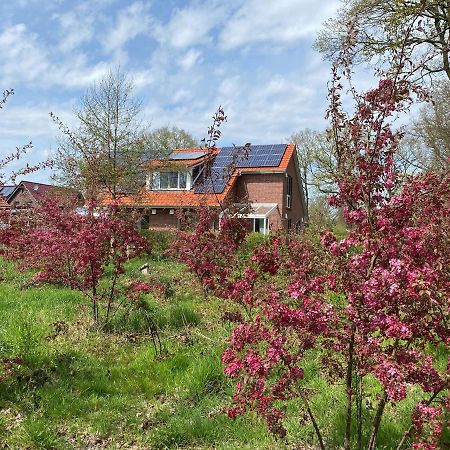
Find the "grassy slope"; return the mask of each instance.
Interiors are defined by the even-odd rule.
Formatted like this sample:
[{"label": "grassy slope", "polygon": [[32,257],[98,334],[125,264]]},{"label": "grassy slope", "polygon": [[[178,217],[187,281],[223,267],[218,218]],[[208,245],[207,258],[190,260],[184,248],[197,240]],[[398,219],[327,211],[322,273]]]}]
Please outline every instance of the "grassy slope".
[{"label": "grassy slope", "polygon": [[[1,272],[4,280],[0,285],[0,354],[23,356],[24,363],[16,379],[0,384],[0,442],[14,449],[105,449],[156,449],[163,448],[268,449],[283,448],[282,444],[273,440],[262,423],[251,415],[231,422],[220,410],[228,403],[233,387],[223,376],[220,357],[231,328],[220,320],[223,308],[218,299],[205,299],[192,277],[184,271],[182,266],[171,261],[149,261],[152,270],[161,280],[170,283],[173,293],[165,300],[149,299],[155,321],[160,325],[165,354],[156,357],[153,345],[138,316],[130,316],[120,332],[107,334],[97,331],[91,326],[89,306],[79,294],[67,289],[52,287],[35,288],[26,286],[27,275],[17,275],[11,266],[3,266]],[[311,354],[306,367],[306,384],[312,393],[311,403],[314,410],[326,412],[317,419],[324,430],[329,448],[337,448],[342,440],[344,422],[339,405],[344,403],[342,387],[328,388],[320,375],[315,355]],[[404,400],[397,411],[388,411],[381,431],[378,448],[391,448],[409,422],[403,416],[410,411],[412,403]],[[308,422],[300,427],[298,413],[289,415],[288,430],[292,441],[308,443],[314,442],[313,430]],[[142,261],[133,261],[128,266],[127,276],[138,276],[138,268]],[[364,388],[376,394],[378,387],[370,382]],[[368,419],[373,412],[374,404],[365,404]],[[288,406],[293,412],[298,406],[294,403]]]},{"label": "grassy slope", "polygon": [[[222,374],[220,356],[227,332],[210,313],[220,310],[196,292],[195,283],[176,262],[152,262],[152,268],[164,281],[174,280],[174,292],[172,298],[158,302],[154,301],[154,315],[161,328],[164,354],[156,359],[152,342],[142,330],[138,317],[128,319],[125,332],[105,334],[94,330],[90,325],[90,308],[78,293],[58,287],[26,287],[26,276],[16,274],[11,267],[2,269],[4,281],[0,285],[0,352],[4,355],[22,355],[24,362],[17,379],[0,384],[0,442],[13,449],[128,448],[176,448],[181,447],[231,449],[240,448],[274,448],[275,444],[261,423],[250,418],[231,421],[219,411],[227,402],[232,391]],[[129,273],[137,273],[138,261],[129,266]]]}]

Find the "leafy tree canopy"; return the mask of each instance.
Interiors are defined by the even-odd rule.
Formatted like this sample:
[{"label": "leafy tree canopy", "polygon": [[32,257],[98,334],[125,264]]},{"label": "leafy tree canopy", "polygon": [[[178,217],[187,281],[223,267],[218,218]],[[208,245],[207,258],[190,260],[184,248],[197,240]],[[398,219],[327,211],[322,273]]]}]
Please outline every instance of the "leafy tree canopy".
[{"label": "leafy tree canopy", "polygon": [[[328,20],[319,34],[315,46],[326,58],[333,59],[341,51],[349,37],[347,32],[350,25],[353,31],[352,54],[355,62],[390,63],[395,52],[405,44],[416,67],[416,76],[420,79],[426,76],[443,74],[450,79],[450,64],[449,60],[450,42],[450,0],[343,0],[342,6],[336,17]],[[410,22],[414,23],[413,30],[409,31]]]}]

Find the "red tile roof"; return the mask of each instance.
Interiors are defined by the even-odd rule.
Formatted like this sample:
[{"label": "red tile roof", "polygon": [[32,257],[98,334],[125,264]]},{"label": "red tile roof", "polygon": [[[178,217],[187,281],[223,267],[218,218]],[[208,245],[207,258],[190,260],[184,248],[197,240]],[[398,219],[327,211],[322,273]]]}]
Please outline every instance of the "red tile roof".
[{"label": "red tile roof", "polygon": [[51,185],[26,181],[22,181],[19,185],[23,185],[28,191],[35,201],[40,202],[50,194],[54,192],[60,188]]},{"label": "red tile roof", "polygon": [[[118,203],[128,206],[138,206],[171,207],[185,207],[205,205],[206,206],[217,206],[225,201],[238,176],[242,173],[257,172],[261,173],[268,172],[285,171],[295,151],[295,144],[287,144],[279,165],[270,167],[264,166],[239,168],[235,169],[231,175],[223,192],[217,194],[211,193],[197,193],[192,190],[151,190],[149,191],[144,188],[137,194],[130,196],[121,198]],[[176,152],[184,152],[204,151],[204,149],[181,149]],[[220,153],[220,149],[215,149],[215,154]],[[200,162],[196,158],[195,162]],[[150,167],[158,167],[153,165]]]},{"label": "red tile roof", "polygon": [[147,168],[156,168],[175,169],[178,167],[189,167],[200,163],[214,156],[218,153],[217,149],[212,150],[209,154],[204,154],[206,149],[200,148],[195,148],[193,149],[177,149],[171,154],[196,153],[200,153],[203,155],[194,159],[178,159],[174,160],[169,158],[158,160],[151,160],[144,164]]},{"label": "red tile roof", "polygon": [[9,208],[10,206],[3,197],[0,196],[0,208]]}]

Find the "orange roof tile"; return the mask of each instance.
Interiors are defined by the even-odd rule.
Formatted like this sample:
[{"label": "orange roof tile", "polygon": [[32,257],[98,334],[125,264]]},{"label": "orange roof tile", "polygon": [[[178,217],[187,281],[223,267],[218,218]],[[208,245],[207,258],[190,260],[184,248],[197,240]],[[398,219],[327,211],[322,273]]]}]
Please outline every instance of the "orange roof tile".
[{"label": "orange roof tile", "polygon": [[[206,206],[218,206],[225,201],[238,176],[242,173],[255,172],[262,172],[285,171],[295,151],[295,144],[287,144],[279,165],[271,167],[264,166],[258,167],[254,167],[236,168],[231,175],[222,193],[197,193],[192,190],[188,191],[184,190],[165,190],[167,191],[152,190],[148,191],[143,188],[140,193],[119,199],[119,203],[126,206],[142,207],[146,206],[163,207],[185,207],[205,205]],[[204,151],[204,149],[180,149],[176,152],[185,152]],[[195,160],[182,160],[183,162],[190,161],[200,162],[200,158]],[[214,155],[220,153],[220,149],[215,149]]]},{"label": "orange roof tile", "polygon": [[193,191],[184,191],[180,190],[168,191],[158,191],[143,191],[137,194],[122,198],[119,200],[119,204],[127,206],[143,206],[166,207],[195,207],[203,205],[206,206],[218,206],[223,202],[226,197],[226,194],[198,194]]},{"label": "orange roof tile", "polygon": [[[150,168],[157,168],[174,169],[182,167],[187,167],[195,165],[200,163],[214,156],[218,153],[218,149],[214,149],[198,158],[194,159],[181,159],[173,160],[169,158],[158,160],[151,160],[143,164]],[[182,154],[183,153],[205,153],[205,148],[195,148],[193,149],[175,149],[172,153]]]}]

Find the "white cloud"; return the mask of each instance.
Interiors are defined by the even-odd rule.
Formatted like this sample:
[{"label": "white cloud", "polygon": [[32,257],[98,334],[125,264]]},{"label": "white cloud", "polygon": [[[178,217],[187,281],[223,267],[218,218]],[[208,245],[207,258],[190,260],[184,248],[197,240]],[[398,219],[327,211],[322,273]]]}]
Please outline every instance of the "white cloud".
[{"label": "white cloud", "polygon": [[192,68],[196,63],[200,62],[201,52],[195,49],[190,49],[187,53],[178,60],[178,64],[185,70],[188,70]]},{"label": "white cloud", "polygon": [[199,45],[205,45],[212,42],[211,31],[214,27],[218,26],[224,18],[226,14],[226,8],[215,1],[201,5],[197,4],[188,6],[183,9],[175,9],[168,23],[155,28],[154,33],[162,45],[167,45],[173,48],[183,49]]},{"label": "white cloud", "polygon": [[258,0],[247,0],[233,15],[227,23],[220,35],[220,42],[222,47],[227,50],[252,44],[268,42],[278,44],[288,44],[296,42],[304,38],[311,38],[324,20],[333,14],[339,4],[337,0],[328,0],[319,4],[316,0],[280,0],[269,2],[262,2]]},{"label": "white cloud", "polygon": [[[19,106],[14,106],[17,99],[13,96],[5,109],[0,111],[0,159],[11,153],[16,147],[20,147],[32,141],[33,146],[26,155],[8,165],[5,169],[7,174],[24,167],[27,163],[33,165],[43,161],[48,158],[51,151],[57,147],[57,137],[60,132],[49,116],[50,111],[55,112],[69,128],[74,129],[76,125],[76,120],[72,110],[72,102],[51,103],[45,102],[28,102]],[[40,171],[35,174],[27,175],[25,179],[32,179],[36,181],[48,182],[51,175],[50,171]]]},{"label": "white cloud", "polygon": [[0,53],[2,58],[2,62],[0,66],[0,79],[4,85],[9,85],[16,84],[18,80],[30,81],[39,77],[47,69],[47,52],[38,45],[38,36],[27,29],[26,25],[21,23],[9,27],[3,30],[0,34]]},{"label": "white cloud", "polygon": [[109,72],[111,65],[107,62],[103,62],[101,61],[93,65],[88,65],[87,59],[85,55],[81,53],[77,55],[72,55],[70,59],[65,60],[59,64],[54,63],[42,81],[48,86],[61,86],[67,88],[84,88],[91,85],[105,76]]},{"label": "white cloud", "polygon": [[111,29],[106,30],[105,36],[103,42],[106,50],[111,51],[115,51],[122,48],[127,42],[135,38],[139,35],[148,32],[152,19],[149,13],[149,3],[144,3],[139,1],[133,3],[127,7],[118,11],[116,15],[116,20]]},{"label": "white cloud", "polygon": [[135,71],[129,71],[128,74],[130,80],[132,80],[135,89],[138,91],[148,87],[152,85],[156,82],[156,78],[152,71],[148,70],[137,70]]},{"label": "white cloud", "polygon": [[[61,14],[57,14],[53,16],[59,21],[61,38],[59,45],[59,47],[62,52],[70,52],[82,45],[91,41],[94,35],[94,16],[83,10],[85,8],[79,8],[75,11],[68,12]],[[82,20],[79,19],[81,15]]]},{"label": "white cloud", "polygon": [[38,34],[33,33],[23,24],[17,24],[5,29],[0,35],[0,53],[2,57],[2,63],[0,67],[0,82],[2,86],[14,87],[23,82],[31,86],[46,88],[54,86],[60,86],[69,88],[86,87],[106,74],[111,66],[107,63],[101,61],[89,66],[86,56],[82,53],[72,53],[64,58],[57,55],[52,59],[48,51],[39,40]]},{"label": "white cloud", "polygon": [[284,76],[277,75],[268,77],[260,76],[252,80],[248,78],[244,80],[237,76],[224,80],[220,85],[215,104],[222,104],[228,117],[228,122],[224,130],[224,139],[228,134],[238,141],[234,144],[241,144],[245,142],[262,143],[276,143],[283,142],[285,138],[300,128],[307,126],[313,128],[320,128],[323,122],[324,106],[321,108],[316,99],[316,90],[312,85],[307,86],[298,82],[296,76],[288,75]]}]

